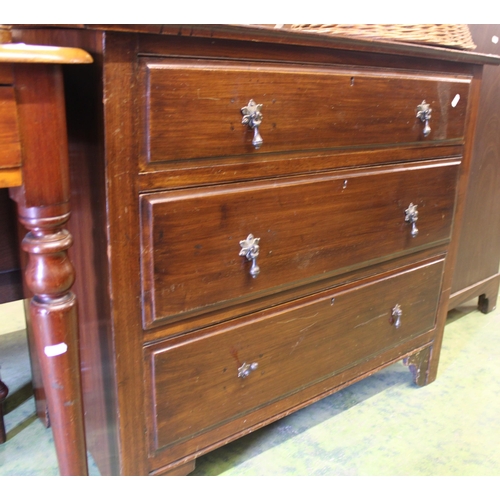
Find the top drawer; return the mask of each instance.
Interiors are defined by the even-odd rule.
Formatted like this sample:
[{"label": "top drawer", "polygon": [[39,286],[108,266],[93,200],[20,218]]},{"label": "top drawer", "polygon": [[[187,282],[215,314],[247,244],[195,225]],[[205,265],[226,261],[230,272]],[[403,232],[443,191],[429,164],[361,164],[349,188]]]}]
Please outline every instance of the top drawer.
[{"label": "top drawer", "polygon": [[[439,141],[462,141],[470,81],[468,77],[353,69],[339,69],[269,64],[233,64],[220,62],[144,59],[143,72],[146,83],[146,130],[145,161],[150,163],[202,158],[348,147],[361,147]],[[254,131],[242,123],[242,109],[251,101],[261,105],[262,121],[258,129],[264,142],[258,150],[253,145]],[[431,107],[430,134],[423,136],[424,123],[417,117],[417,107],[425,100]]]}]

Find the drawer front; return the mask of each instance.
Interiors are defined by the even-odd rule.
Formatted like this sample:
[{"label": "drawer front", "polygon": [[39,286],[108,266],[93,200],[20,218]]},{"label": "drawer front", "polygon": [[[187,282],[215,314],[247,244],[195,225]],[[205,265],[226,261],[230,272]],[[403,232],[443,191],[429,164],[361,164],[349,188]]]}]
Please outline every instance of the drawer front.
[{"label": "drawer front", "polygon": [[[421,143],[463,139],[470,79],[466,77],[428,76],[421,73],[393,73],[365,70],[307,68],[303,66],[254,64],[248,65],[193,61],[157,62],[146,60],[144,66],[146,105],[146,127],[145,162],[166,162],[185,159],[223,157],[252,153],[287,152],[315,149]],[[247,125],[242,124],[242,110],[251,100],[261,105],[262,122],[258,128],[264,143],[258,150],[252,145],[254,131]],[[417,116],[417,108],[424,100],[431,106],[430,135],[423,137],[424,124]]]},{"label": "drawer front", "polygon": [[[187,189],[141,196],[143,308],[145,328],[239,303],[252,298],[261,297],[345,272],[445,242],[449,239],[453,215],[458,160],[449,162],[308,176],[265,182],[253,182],[229,185],[224,187]],[[242,244],[250,234],[259,239],[259,254],[255,261],[261,272],[252,278],[252,260],[241,254]],[[411,203],[418,206],[417,236],[412,236],[413,225],[404,219]]]},{"label": "drawer front", "polygon": [[0,169],[15,167],[19,167],[21,163],[21,150],[17,116],[16,102],[13,87],[9,86],[0,86]]},{"label": "drawer front", "polygon": [[[349,289],[325,292],[318,296],[293,303],[228,325],[211,328],[202,337],[190,336],[181,341],[169,341],[145,348],[145,359],[152,386],[146,390],[152,397],[150,402],[152,447],[156,450],[179,443],[281,399],[382,353],[386,350],[422,333],[428,332],[434,327],[444,260],[436,260],[406,271]],[[399,306],[402,314],[398,319],[395,309]]]}]

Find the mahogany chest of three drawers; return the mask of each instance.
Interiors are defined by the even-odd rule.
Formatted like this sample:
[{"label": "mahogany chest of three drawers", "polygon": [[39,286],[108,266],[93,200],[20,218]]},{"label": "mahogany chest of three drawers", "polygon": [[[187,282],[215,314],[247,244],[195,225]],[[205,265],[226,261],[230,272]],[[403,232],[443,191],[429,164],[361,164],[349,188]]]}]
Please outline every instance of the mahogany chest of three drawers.
[{"label": "mahogany chest of three drawers", "polygon": [[70,226],[76,242],[71,254],[77,270],[76,294],[79,298],[83,390],[88,447],[103,474],[170,474],[191,472],[198,456],[336,391],[396,361],[405,360],[419,386],[436,378],[454,258],[454,240],[459,230],[479,88],[481,61],[465,51],[381,42],[376,43],[252,27],[96,26],[89,28],[23,29],[24,40],[83,47],[95,57],[93,66],[65,68],[71,175],[74,188]]}]

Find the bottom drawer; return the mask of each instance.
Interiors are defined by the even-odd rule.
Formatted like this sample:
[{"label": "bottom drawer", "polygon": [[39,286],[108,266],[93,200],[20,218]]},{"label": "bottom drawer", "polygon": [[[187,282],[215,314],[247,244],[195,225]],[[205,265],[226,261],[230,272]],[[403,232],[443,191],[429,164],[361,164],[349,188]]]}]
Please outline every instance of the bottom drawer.
[{"label": "bottom drawer", "polygon": [[370,358],[413,337],[429,331],[434,327],[444,261],[439,259],[377,279],[328,291],[215,327],[150,346],[145,348],[146,369],[151,386],[145,389],[150,396],[151,447],[153,452],[180,443],[288,396]]}]

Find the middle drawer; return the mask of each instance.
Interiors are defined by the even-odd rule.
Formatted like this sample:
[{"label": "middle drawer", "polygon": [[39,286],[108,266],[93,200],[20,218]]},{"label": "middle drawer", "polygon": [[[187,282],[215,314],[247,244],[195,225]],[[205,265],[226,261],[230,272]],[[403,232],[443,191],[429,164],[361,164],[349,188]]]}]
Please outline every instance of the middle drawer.
[{"label": "middle drawer", "polygon": [[[141,195],[141,209],[143,322],[146,329],[269,295],[433,246],[444,243],[449,239],[453,216],[456,178],[460,161],[454,160],[340,172],[267,181],[259,181],[206,188],[193,188]],[[413,223],[410,216],[411,205],[416,206],[417,220]],[[258,239],[259,251],[251,245],[251,236]],[[260,270],[257,276],[254,271],[257,265]]]}]

